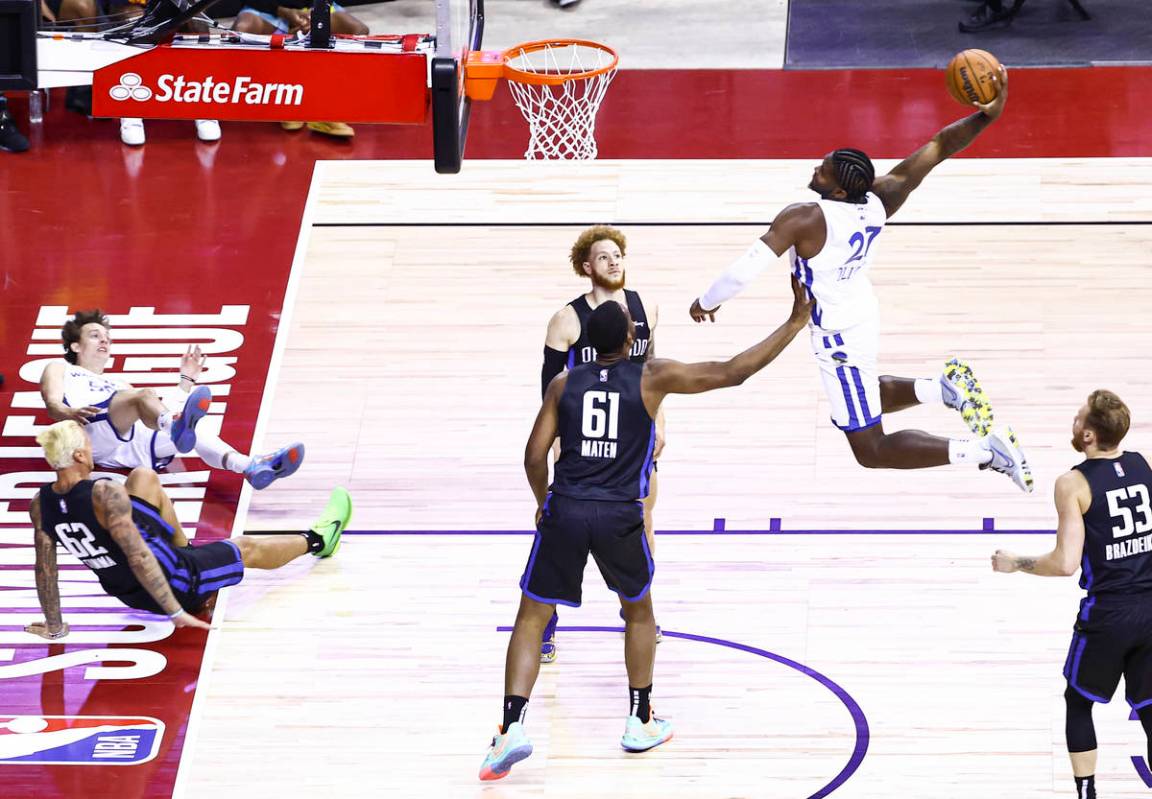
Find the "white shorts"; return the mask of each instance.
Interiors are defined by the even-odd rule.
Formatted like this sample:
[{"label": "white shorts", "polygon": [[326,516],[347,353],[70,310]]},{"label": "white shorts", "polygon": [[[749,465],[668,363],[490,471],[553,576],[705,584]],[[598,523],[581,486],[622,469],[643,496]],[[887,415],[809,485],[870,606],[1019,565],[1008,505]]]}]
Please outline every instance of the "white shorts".
[{"label": "white shorts", "polygon": [[[141,421],[136,422],[126,437],[121,437],[105,413],[92,418],[85,428],[92,445],[93,462],[102,467],[133,469],[141,466],[159,470],[169,465],[176,455],[176,449],[168,433],[151,430]],[[109,396],[107,403],[112,402]]]},{"label": "white shorts", "polygon": [[873,426],[881,421],[881,403],[877,359],[879,336],[878,322],[872,321],[839,331],[829,331],[814,326],[810,328],[812,346],[820,372],[820,377],[830,404],[832,421],[839,429],[849,432]]}]

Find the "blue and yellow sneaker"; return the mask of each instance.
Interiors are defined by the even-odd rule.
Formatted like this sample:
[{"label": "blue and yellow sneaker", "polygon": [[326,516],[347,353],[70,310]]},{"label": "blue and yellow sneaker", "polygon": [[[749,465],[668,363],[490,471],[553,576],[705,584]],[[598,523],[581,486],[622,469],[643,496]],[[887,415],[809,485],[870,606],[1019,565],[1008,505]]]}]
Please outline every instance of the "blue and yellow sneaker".
[{"label": "blue and yellow sneaker", "polygon": [[644,752],[664,743],[673,737],[673,730],[671,722],[656,717],[654,712],[650,712],[650,718],[647,723],[643,722],[636,716],[629,716],[626,721],[626,729],[621,741],[622,748],[630,752]]},{"label": "blue and yellow sneaker", "polygon": [[533,752],[533,748],[520,722],[513,722],[505,733],[494,736],[492,743],[479,772],[479,779],[485,781],[501,779],[507,775],[514,764],[530,756]]},{"label": "blue and yellow sneaker", "polygon": [[323,513],[311,529],[323,539],[325,543],[324,547],[318,552],[314,553],[316,557],[325,558],[330,557],[336,553],[340,546],[342,534],[349,523],[352,516],[352,502],[349,494],[345,488],[337,487],[331,493],[329,501]]},{"label": "blue and yellow sneaker", "polygon": [[191,392],[186,401],[181,414],[173,419],[169,430],[169,434],[174,445],[178,452],[187,453],[194,449],[196,442],[195,428],[198,423],[208,412],[211,402],[211,392],[207,386],[200,386]]},{"label": "blue and yellow sneaker", "polygon": [[992,408],[970,366],[954,357],[945,364],[945,369],[940,378],[941,391],[945,405],[959,411],[965,423],[974,434],[982,437],[988,435],[994,423]]},{"label": "blue and yellow sneaker", "polygon": [[258,490],[264,489],[274,481],[294,474],[303,462],[305,451],[304,444],[297,442],[269,454],[252,458],[251,462],[244,472],[244,478]]}]

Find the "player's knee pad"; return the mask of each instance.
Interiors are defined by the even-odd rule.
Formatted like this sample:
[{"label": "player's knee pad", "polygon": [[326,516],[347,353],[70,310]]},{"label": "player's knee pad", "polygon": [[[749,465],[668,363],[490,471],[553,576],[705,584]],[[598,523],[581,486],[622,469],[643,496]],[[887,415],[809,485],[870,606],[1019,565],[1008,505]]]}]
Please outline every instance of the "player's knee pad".
[{"label": "player's knee pad", "polygon": [[1072,753],[1091,751],[1097,749],[1097,744],[1092,715],[1093,702],[1082,695],[1069,685],[1066,690],[1064,696],[1066,703],[1066,738],[1068,751]]}]

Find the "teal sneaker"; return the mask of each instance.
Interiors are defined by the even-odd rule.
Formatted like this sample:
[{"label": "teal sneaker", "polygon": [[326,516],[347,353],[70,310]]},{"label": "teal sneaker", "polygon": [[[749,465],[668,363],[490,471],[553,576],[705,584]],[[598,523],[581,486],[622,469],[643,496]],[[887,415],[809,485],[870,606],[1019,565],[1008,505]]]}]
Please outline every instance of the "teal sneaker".
[{"label": "teal sneaker", "polygon": [[651,712],[649,722],[644,723],[636,716],[628,716],[626,723],[626,729],[621,741],[622,748],[630,752],[644,752],[664,743],[673,737],[673,730],[671,722],[658,718]]},{"label": "teal sneaker", "polygon": [[317,557],[324,558],[330,557],[336,553],[340,546],[342,534],[350,521],[353,511],[351,498],[346,489],[339,487],[333,489],[328,503],[322,515],[310,529],[323,538],[325,545],[319,552],[314,553]]},{"label": "teal sneaker", "polygon": [[520,722],[513,722],[506,733],[496,735],[486,756],[479,773],[479,779],[485,781],[497,780],[506,776],[514,764],[530,756],[533,752],[533,748]]}]

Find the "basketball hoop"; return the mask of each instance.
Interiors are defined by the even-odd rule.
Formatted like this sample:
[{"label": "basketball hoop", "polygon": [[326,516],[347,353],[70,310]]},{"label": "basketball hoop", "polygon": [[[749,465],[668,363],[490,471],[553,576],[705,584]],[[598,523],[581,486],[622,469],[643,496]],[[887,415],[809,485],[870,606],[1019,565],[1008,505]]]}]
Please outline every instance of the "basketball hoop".
[{"label": "basketball hoop", "polygon": [[466,70],[466,92],[473,99],[489,99],[495,91],[495,83],[502,77],[507,80],[515,102],[529,125],[530,136],[525,158],[529,160],[586,160],[596,158],[595,123],[597,113],[618,66],[618,54],[607,46],[586,40],[558,39],[526,43],[512,47],[502,53],[474,52],[470,54]]}]

